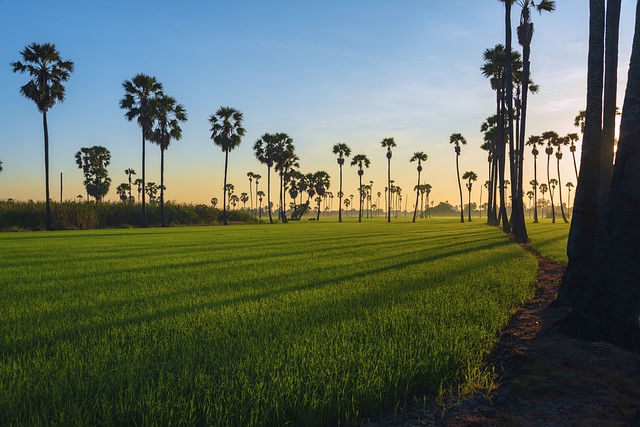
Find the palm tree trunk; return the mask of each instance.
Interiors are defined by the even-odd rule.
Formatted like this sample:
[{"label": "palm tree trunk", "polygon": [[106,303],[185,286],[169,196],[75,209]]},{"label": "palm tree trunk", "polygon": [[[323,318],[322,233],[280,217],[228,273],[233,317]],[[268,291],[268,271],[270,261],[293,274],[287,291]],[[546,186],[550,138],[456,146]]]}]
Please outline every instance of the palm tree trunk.
[{"label": "palm tree trunk", "polygon": [[46,210],[46,226],[47,230],[54,230],[53,225],[50,202],[50,189],[49,174],[50,176],[49,168],[49,145],[48,126],[47,121],[46,112],[43,112],[43,126],[44,140],[45,174],[45,188],[46,198],[45,202]]},{"label": "palm tree trunk", "polygon": [[[362,193],[362,174],[360,174],[359,177],[359,185],[360,183],[359,190],[359,215],[358,222],[362,222],[362,204],[363,200]],[[362,172],[362,169],[360,169],[360,172]]]},{"label": "palm tree trunk", "polygon": [[145,160],[146,152],[145,135],[145,131],[143,128],[142,133],[142,210],[141,227],[145,228],[148,224],[147,225],[146,206],[146,175]]},{"label": "palm tree trunk", "polygon": [[471,189],[469,186],[468,193],[469,193],[468,200],[468,222],[472,222],[471,213]]},{"label": "palm tree trunk", "polygon": [[605,65],[604,84],[603,131],[601,151],[601,161],[599,195],[599,204],[601,213],[604,207],[611,179],[614,155],[615,123],[617,96],[617,83],[618,49],[621,0],[607,0],[606,6],[605,43]]},{"label": "palm tree trunk", "polygon": [[574,198],[573,216],[567,246],[568,264],[565,270],[557,299],[563,304],[572,305],[580,294],[589,275],[599,218],[598,199],[601,158],[603,89],[604,55],[605,0],[590,0],[589,43],[587,81],[587,104],[579,179]]},{"label": "palm tree trunk", "polygon": [[165,222],[164,207],[164,150],[161,145],[161,174],[160,197],[160,206],[161,222],[161,226],[164,227],[166,226]]},{"label": "palm tree trunk", "polygon": [[456,168],[458,181],[460,200],[460,217],[461,223],[464,223],[464,215],[463,202],[463,198],[459,169],[459,155],[460,154],[456,153]]},{"label": "palm tree trunk", "polygon": [[274,220],[273,222],[271,207],[271,200],[270,181],[270,173],[271,167],[268,166],[268,170],[267,175],[268,181],[267,185],[268,185],[267,193],[268,199],[268,209],[270,224],[273,224]]},{"label": "palm tree trunk", "polygon": [[420,171],[418,171],[418,178],[416,190],[416,200],[413,218],[412,222],[415,223],[416,221],[416,217],[418,209],[419,198],[420,192]]},{"label": "palm tree trunk", "polygon": [[562,196],[562,185],[560,171],[560,159],[558,156],[557,161],[558,185],[559,193],[559,198],[561,213],[564,222],[568,224],[568,221],[564,211]]},{"label": "palm tree trunk", "polygon": [[555,223],[555,212],[553,194],[553,190],[550,181],[550,154],[547,154],[548,158],[547,163],[547,184],[549,189],[550,195],[551,206],[552,218],[552,223]]},{"label": "palm tree trunk", "polygon": [[[390,163],[391,157],[390,152],[389,150],[387,154],[388,164],[388,187],[391,188],[391,182],[390,167]],[[391,211],[389,208],[388,213],[388,223],[392,222],[391,221]]]},{"label": "palm tree trunk", "polygon": [[223,195],[223,223],[224,225],[228,225],[227,216],[227,182],[228,154],[228,150],[225,150],[225,165],[224,172]]},{"label": "palm tree trunk", "polygon": [[522,205],[522,196],[519,197],[519,169],[521,153],[518,151],[514,133],[513,84],[512,53],[511,1],[505,1],[505,50],[507,55],[506,60],[506,99],[508,118],[507,128],[510,152],[511,199],[512,208],[511,219],[507,224],[506,215],[503,229],[507,232],[513,232],[517,242],[526,242],[526,231],[524,223],[524,211]]},{"label": "palm tree trunk", "polygon": [[635,31],[620,129],[620,139],[606,204],[598,229],[592,261],[593,270],[586,270],[589,276],[576,304],[576,308],[584,313],[600,327],[604,339],[635,351],[640,350],[640,330],[639,326],[640,288],[637,281],[640,274],[640,265],[638,261],[638,243],[640,239],[640,230],[637,226],[637,214],[640,209],[640,195],[637,190],[637,184],[640,180],[640,152],[637,148],[640,144],[640,128],[636,125],[640,120],[640,31],[640,4],[637,5]]},{"label": "palm tree trunk", "polygon": [[537,156],[534,155],[534,183],[535,181],[534,190],[534,219],[533,223],[539,223],[538,219],[537,202],[537,190],[538,186],[537,175]]},{"label": "palm tree trunk", "polygon": [[253,204],[253,198],[252,183],[252,179],[249,180],[250,184],[250,189],[249,193],[250,197],[250,209],[252,213],[254,216],[255,218],[255,212]]},{"label": "palm tree trunk", "polygon": [[342,210],[343,182],[343,175],[342,164],[340,164],[340,173],[339,171],[340,176],[340,180],[339,199],[339,222],[342,222]]}]

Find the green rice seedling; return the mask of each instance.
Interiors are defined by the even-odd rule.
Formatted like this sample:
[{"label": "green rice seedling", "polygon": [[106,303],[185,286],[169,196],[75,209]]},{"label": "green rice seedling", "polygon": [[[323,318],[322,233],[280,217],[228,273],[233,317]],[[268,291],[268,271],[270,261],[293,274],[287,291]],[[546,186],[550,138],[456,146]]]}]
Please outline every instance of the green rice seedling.
[{"label": "green rice seedling", "polygon": [[536,260],[498,230],[479,223],[459,224],[453,218],[417,223],[372,221],[304,222],[281,225],[15,233],[1,234],[0,321],[0,425],[132,425],[322,425],[353,422],[379,414],[383,408],[399,408],[418,394],[435,393],[459,381],[480,381],[483,356],[490,350],[513,311],[532,295],[536,278]]},{"label": "green rice seedling", "polygon": [[531,248],[542,256],[550,258],[562,264],[568,264],[567,251],[567,242],[570,226],[570,224],[566,224],[561,222],[553,224],[549,221],[543,220],[541,223],[528,225],[527,230],[530,240]]}]

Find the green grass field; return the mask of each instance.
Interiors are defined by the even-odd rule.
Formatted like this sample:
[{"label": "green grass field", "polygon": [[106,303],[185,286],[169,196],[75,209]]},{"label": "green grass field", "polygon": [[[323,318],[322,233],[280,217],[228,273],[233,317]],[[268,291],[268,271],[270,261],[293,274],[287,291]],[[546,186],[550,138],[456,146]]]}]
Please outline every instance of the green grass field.
[{"label": "green grass field", "polygon": [[531,248],[543,256],[550,258],[565,265],[568,263],[567,252],[566,254],[567,239],[569,232],[570,224],[565,224],[561,219],[552,224],[550,219],[541,219],[539,224],[535,224],[527,223],[527,230],[531,243]]},{"label": "green grass field", "polygon": [[0,293],[0,425],[195,425],[323,425],[360,419],[400,405],[417,393],[436,393],[457,381],[471,381],[482,366],[482,359],[515,308],[532,295],[537,270],[535,259],[497,230],[479,221],[460,225],[455,219],[424,220],[420,223],[371,221],[358,224],[351,219],[343,224],[332,221],[263,225],[0,234],[0,255],[3,259]]}]

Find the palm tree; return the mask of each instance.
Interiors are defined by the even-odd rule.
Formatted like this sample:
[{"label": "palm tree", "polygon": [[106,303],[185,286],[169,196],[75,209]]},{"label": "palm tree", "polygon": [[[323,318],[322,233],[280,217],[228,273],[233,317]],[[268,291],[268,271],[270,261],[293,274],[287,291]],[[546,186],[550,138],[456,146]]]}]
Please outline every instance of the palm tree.
[{"label": "palm tree", "polygon": [[251,171],[247,173],[247,176],[249,180],[250,186],[249,194],[250,204],[250,208],[253,213],[253,200],[252,183],[253,179],[255,176],[255,174]]},{"label": "palm tree", "polygon": [[567,137],[559,137],[554,140],[554,144],[556,147],[556,151],[555,155],[557,160],[557,166],[559,197],[561,213],[564,222],[568,223],[564,210],[562,198],[562,187],[560,171],[560,160],[562,159],[563,155],[561,151],[561,146],[565,145],[569,145],[569,141]]},{"label": "palm tree", "polygon": [[[233,184],[229,183],[227,183],[224,188],[223,195],[227,194],[226,195],[226,200],[229,201],[235,189],[235,187]],[[229,208],[230,204],[227,204],[227,208]]]},{"label": "palm tree", "polygon": [[[551,188],[550,175],[550,160],[551,156],[554,152],[553,146],[555,141],[560,137],[555,131],[547,131],[542,134],[541,138],[545,141],[547,145],[545,149],[545,153],[547,154],[547,169],[546,167],[547,175],[547,182],[548,188]],[[555,213],[553,197],[553,193],[550,191],[551,204],[552,218],[552,222],[555,223]]]},{"label": "palm tree", "polygon": [[420,192],[420,177],[422,169],[421,161],[427,161],[428,155],[423,152],[415,152],[413,156],[411,157],[410,162],[418,161],[417,169],[418,173],[418,177],[416,191],[416,200],[413,218],[412,222],[416,223],[416,218],[418,207],[419,198]]},{"label": "palm tree", "polygon": [[350,156],[351,152],[350,148],[346,144],[342,143],[338,143],[333,146],[333,153],[338,155],[337,163],[339,164],[340,176],[340,187],[338,195],[339,197],[339,222],[342,222],[342,208],[343,186],[342,171],[344,163],[344,158]]},{"label": "palm tree", "polygon": [[20,88],[20,94],[26,98],[33,101],[42,115],[44,138],[46,213],[46,226],[48,230],[53,230],[53,224],[50,205],[49,172],[49,140],[47,118],[48,111],[58,102],[63,102],[65,98],[65,89],[63,82],[67,81],[74,68],[74,62],[62,60],[60,56],[60,52],[56,49],[55,44],[47,43],[42,44],[32,43],[20,52],[23,61],[11,62],[12,72],[29,73],[30,80]]},{"label": "palm tree", "polygon": [[153,114],[153,128],[149,139],[160,147],[161,153],[160,159],[161,161],[160,205],[161,227],[165,227],[164,200],[164,153],[169,147],[172,140],[180,141],[182,134],[182,130],[180,126],[180,122],[186,122],[187,118],[186,111],[183,105],[178,103],[174,98],[163,93],[158,93],[153,100],[152,104]]},{"label": "palm tree", "polygon": [[[396,147],[396,142],[395,144],[394,138],[386,138],[381,141],[382,148],[386,148],[387,150],[386,156],[388,161],[388,185],[390,188],[391,184],[390,163],[392,157],[392,153],[391,148]],[[388,215],[388,222],[391,222],[391,210],[389,206],[387,217]],[[388,205],[390,206],[390,202]]]},{"label": "palm tree", "polygon": [[[258,201],[259,184],[259,180],[263,177],[259,174],[254,173],[253,176],[253,177],[255,180],[255,187],[256,201],[256,205]],[[257,211],[256,214],[258,213]]]},{"label": "palm tree", "polygon": [[584,135],[585,130],[586,110],[580,110],[578,114],[574,119],[574,126],[580,128],[580,132]]},{"label": "palm tree", "polygon": [[211,200],[211,203],[214,208],[215,208],[218,202],[218,199],[215,197],[214,196]]},{"label": "palm tree", "polygon": [[280,132],[273,135],[274,150],[273,157],[275,169],[279,174],[280,187],[279,200],[279,216],[284,224],[287,222],[286,215],[286,206],[285,199],[286,195],[285,190],[286,180],[289,179],[289,172],[295,167],[299,167],[299,158],[295,153],[295,149],[293,143],[293,139],[285,133],[280,133]]},{"label": "palm tree", "polygon": [[370,165],[370,160],[363,154],[356,154],[352,159],[350,166],[358,166],[359,184],[359,197],[360,201],[359,206],[359,215],[358,222],[362,222],[362,214],[363,192],[362,177],[364,172],[363,168],[368,168]]},{"label": "palm tree", "polygon": [[271,209],[272,203],[271,204],[270,177],[270,172],[275,160],[275,140],[273,134],[265,133],[262,137],[255,142],[253,147],[256,158],[261,163],[267,165],[267,203],[270,223],[273,224],[273,221]]},{"label": "palm tree", "polygon": [[474,171],[467,171],[463,174],[462,179],[465,180],[469,180],[466,184],[466,189],[467,187],[469,195],[468,212],[468,221],[470,222],[472,221],[471,214],[471,194],[473,182],[477,181],[478,176],[477,175]]},{"label": "palm tree", "polygon": [[[534,199],[534,195],[535,195],[534,191],[529,190],[529,191],[526,192],[526,195],[529,199],[529,209],[531,209],[532,201]],[[531,211],[529,211],[529,217],[530,219],[530,215]]]},{"label": "palm tree", "polygon": [[549,188],[547,184],[546,183],[542,183],[539,185],[539,189],[542,195],[543,202],[542,207],[542,218],[544,218],[544,213],[545,199],[545,195],[549,190]]},{"label": "palm tree", "polygon": [[[532,146],[532,153],[534,160],[534,167],[533,165],[534,173],[534,180],[536,184],[530,183],[534,189],[534,200],[537,200],[537,157],[539,153],[537,146],[543,144],[542,137],[535,135],[531,135],[525,145]],[[538,223],[537,204],[534,207],[534,223]]]},{"label": "palm tree", "polygon": [[126,183],[120,183],[116,189],[116,192],[120,200],[123,202],[127,201],[128,197],[128,195],[127,194],[131,192],[130,185]]},{"label": "palm tree", "polygon": [[261,218],[262,212],[262,204],[263,198],[265,194],[264,191],[260,190],[256,192],[256,194],[259,204],[258,217]]},{"label": "palm tree", "polygon": [[568,200],[567,205],[568,215],[570,218],[570,211],[571,193],[572,189],[574,186],[575,185],[571,182],[568,182],[564,185],[567,187],[568,191]]},{"label": "palm tree", "polygon": [[111,156],[109,150],[101,146],[94,146],[92,147],[82,147],[75,155],[76,163],[78,168],[82,169],[85,178],[84,183],[88,196],[94,197],[97,202],[101,202],[110,189],[111,180],[108,176],[107,166],[110,164]]},{"label": "palm tree", "polygon": [[[122,85],[125,91],[125,95],[120,101],[120,108],[127,110],[124,115],[128,121],[136,120],[142,131],[142,166],[141,185],[143,189],[146,188],[146,167],[145,163],[146,151],[145,141],[150,135],[153,123],[153,111],[152,107],[153,99],[163,88],[161,83],[157,81],[155,77],[149,76],[141,73],[136,75],[130,80],[126,80]],[[141,227],[147,227],[145,191],[142,191],[142,212]]]},{"label": "palm tree", "polygon": [[323,197],[330,186],[330,176],[324,171],[318,171],[313,174],[311,178],[311,185],[314,191],[317,196],[315,200],[317,203],[317,215],[316,220],[320,219],[321,206],[321,202]]},{"label": "palm tree", "polygon": [[124,170],[125,173],[128,177],[129,187],[129,191],[128,196],[129,200],[132,200],[133,199],[131,194],[132,186],[132,175],[136,175],[136,171],[134,169],[130,168]]},{"label": "palm tree", "polygon": [[140,201],[140,197],[142,192],[143,186],[143,182],[141,178],[137,178],[133,183],[137,188],[138,198],[137,202],[139,203]]},{"label": "palm tree", "polygon": [[[517,144],[513,154],[516,158],[511,160],[515,163],[515,176],[511,178],[514,182],[511,192],[513,203],[511,219],[513,231],[517,241],[523,243],[527,241],[526,228],[524,222],[524,209],[522,203],[522,192],[523,182],[522,175],[524,155],[526,121],[527,117],[527,102],[530,80],[530,72],[531,42],[533,35],[533,27],[530,10],[535,7],[541,15],[543,11],[552,12],[555,8],[555,1],[547,0],[540,0],[536,2],[532,0],[517,0],[518,5],[522,7],[518,29],[518,41],[522,47],[522,75],[521,80],[522,96],[520,104],[520,114],[518,122],[520,127]],[[506,32],[507,42],[507,51],[511,51],[511,21],[508,15]],[[507,0],[505,6],[509,15],[511,6]],[[507,71],[507,79],[511,78],[511,73]],[[510,131],[510,139],[514,132]],[[509,118],[513,119],[511,111]],[[507,64],[508,71],[510,64]]]},{"label": "palm tree", "polygon": [[[228,156],[230,151],[238,147],[241,142],[241,138],[245,135],[245,130],[242,126],[243,116],[241,112],[231,107],[220,107],[216,112],[209,117],[211,137],[215,145],[219,146],[225,154],[224,183],[224,189],[227,183],[228,161]],[[224,225],[228,225],[226,211],[226,201],[223,200],[223,219]]]},{"label": "palm tree", "polygon": [[558,181],[554,178],[553,178],[549,180],[549,189],[552,213],[552,223],[555,223],[554,199],[554,194],[556,186],[558,185]]},{"label": "palm tree", "polygon": [[575,154],[576,150],[576,146],[575,143],[579,141],[579,137],[578,137],[577,133],[570,133],[566,135],[566,137],[570,144],[570,151],[572,155],[576,181],[578,180],[578,173]]},{"label": "palm tree", "polygon": [[466,145],[467,141],[460,133],[455,133],[450,136],[450,144],[453,144],[455,148],[456,158],[456,167],[458,182],[460,199],[461,213],[460,211],[461,219],[461,223],[464,223],[464,213],[462,208],[463,206],[463,202],[462,189],[459,170],[459,158],[461,151],[460,145]]}]

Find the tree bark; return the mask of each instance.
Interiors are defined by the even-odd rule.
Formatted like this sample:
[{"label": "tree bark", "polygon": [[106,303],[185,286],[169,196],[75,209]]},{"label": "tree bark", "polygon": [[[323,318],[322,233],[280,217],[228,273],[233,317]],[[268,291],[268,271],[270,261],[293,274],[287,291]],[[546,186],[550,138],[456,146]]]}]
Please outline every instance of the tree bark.
[{"label": "tree bark", "polygon": [[601,158],[604,50],[605,0],[590,0],[589,41],[587,80],[587,104],[579,178],[575,193],[573,215],[567,246],[568,264],[564,273],[558,297],[560,304],[573,305],[579,295],[589,274],[599,217],[598,213],[599,185]]},{"label": "tree bark", "polygon": [[49,179],[50,175],[49,152],[49,143],[48,128],[46,112],[43,112],[43,124],[44,140],[45,174],[45,188],[46,198],[45,202],[46,210],[46,226],[47,230],[53,230],[53,224],[50,203],[50,183]]},{"label": "tree bark", "polygon": [[459,162],[460,148],[456,146],[456,166],[458,181],[460,200],[460,222],[464,224],[464,215],[463,200],[463,196],[460,178],[459,167]]},{"label": "tree bark", "polygon": [[639,326],[640,302],[640,228],[637,224],[637,213],[640,208],[640,130],[638,124],[640,120],[640,2],[636,10],[635,32],[620,130],[620,139],[606,204],[598,229],[593,258],[593,271],[576,306],[581,311],[596,320],[596,324],[601,325],[604,339],[633,350],[640,351],[640,330]]},{"label": "tree bark", "polygon": [[601,152],[601,166],[600,175],[599,198],[598,202],[602,213],[606,199],[610,183],[613,166],[615,131],[615,123],[617,96],[617,79],[618,57],[619,28],[620,18],[621,0],[607,0],[606,12],[605,35],[605,63],[604,86],[603,129]]},{"label": "tree bark", "polygon": [[165,222],[164,207],[164,150],[161,145],[161,174],[160,197],[160,206],[161,222],[161,226],[164,227],[166,226]]},{"label": "tree bark", "polygon": [[146,208],[146,177],[145,158],[146,152],[145,135],[145,131],[143,128],[142,133],[142,208],[141,227],[145,228],[149,224],[147,223]]}]

